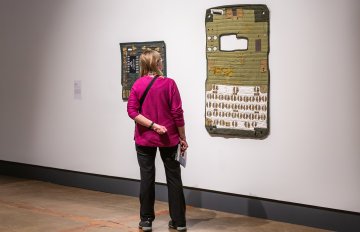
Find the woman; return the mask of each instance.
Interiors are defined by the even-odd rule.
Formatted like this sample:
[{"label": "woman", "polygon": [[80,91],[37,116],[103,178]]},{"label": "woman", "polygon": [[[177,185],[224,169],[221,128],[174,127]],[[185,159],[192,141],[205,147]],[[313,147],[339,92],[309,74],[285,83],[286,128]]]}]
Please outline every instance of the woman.
[{"label": "woman", "polygon": [[[141,177],[140,190],[140,219],[139,228],[145,231],[152,231],[152,222],[155,218],[154,208],[155,194],[155,158],[158,147],[165,168],[168,191],[170,218],[169,227],[181,231],[186,230],[186,224],[185,213],[186,209],[181,176],[180,164],[174,159],[179,145],[182,153],[187,149],[188,145],[186,140],[182,105],[180,95],[175,81],[170,78],[164,77],[161,71],[163,67],[161,56],[157,51],[147,50],[140,57],[140,72],[141,76],[134,84],[131,90],[127,106],[128,116],[136,121],[135,136],[134,136]],[[156,78],[146,95],[141,107],[140,100],[153,78]]]}]

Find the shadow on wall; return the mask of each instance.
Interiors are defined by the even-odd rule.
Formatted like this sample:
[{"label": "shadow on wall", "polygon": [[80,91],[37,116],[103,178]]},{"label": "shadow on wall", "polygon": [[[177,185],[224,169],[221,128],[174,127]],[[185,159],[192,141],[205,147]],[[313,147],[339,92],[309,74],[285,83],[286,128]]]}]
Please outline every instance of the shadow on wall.
[{"label": "shadow on wall", "polygon": [[[257,199],[253,197],[249,198],[245,196],[229,195],[224,196],[223,194],[214,192],[206,192],[199,190],[195,189],[191,189],[185,188],[184,192],[185,196],[186,204],[196,207],[216,210],[226,212],[249,216],[252,217],[267,219],[268,217],[266,210],[261,199]],[[258,225],[259,221],[254,224]]]},{"label": "shadow on wall", "polygon": [[[246,197],[234,196],[230,195],[224,198],[221,194],[213,192],[204,192],[194,189],[184,189],[186,202],[189,205],[202,208],[208,208],[201,211],[201,214],[197,215],[196,212],[189,210],[188,213],[192,216],[188,221],[189,226],[193,227],[203,222],[207,222],[205,225],[212,229],[216,228],[220,231],[227,230],[230,228],[247,227],[256,227],[268,223],[266,220],[258,219],[261,218],[267,219],[267,214],[261,200],[255,199],[247,199]],[[224,212],[235,213],[231,215]],[[223,211],[221,212],[216,212],[211,210]],[[245,218],[243,215],[250,216]]]},{"label": "shadow on wall", "polygon": [[202,192],[197,190],[187,189],[185,189],[184,192],[186,204],[189,205],[201,208],[203,207],[202,200]]},{"label": "shadow on wall", "polygon": [[268,218],[264,207],[260,200],[254,199],[248,199],[248,216],[262,218],[266,219]]}]

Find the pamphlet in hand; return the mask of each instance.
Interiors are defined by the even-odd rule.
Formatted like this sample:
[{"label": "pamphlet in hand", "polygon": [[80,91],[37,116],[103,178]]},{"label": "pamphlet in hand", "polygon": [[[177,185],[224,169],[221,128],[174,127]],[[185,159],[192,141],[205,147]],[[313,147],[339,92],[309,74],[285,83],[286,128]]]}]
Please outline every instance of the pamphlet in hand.
[{"label": "pamphlet in hand", "polygon": [[185,169],[186,165],[187,157],[187,153],[186,151],[184,152],[181,151],[181,147],[179,144],[178,149],[175,157],[175,161],[176,159]]}]

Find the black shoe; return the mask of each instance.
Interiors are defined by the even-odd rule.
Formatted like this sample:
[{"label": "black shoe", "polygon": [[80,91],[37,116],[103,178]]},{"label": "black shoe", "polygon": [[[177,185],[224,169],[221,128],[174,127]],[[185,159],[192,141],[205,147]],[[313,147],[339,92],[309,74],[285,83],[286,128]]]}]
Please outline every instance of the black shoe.
[{"label": "black shoe", "polygon": [[174,229],[178,231],[186,231],[187,229],[185,222],[184,224],[178,224],[171,220],[169,222],[169,228]]},{"label": "black shoe", "polygon": [[139,224],[139,228],[143,230],[144,231],[152,231],[152,222],[150,221],[140,221]]}]

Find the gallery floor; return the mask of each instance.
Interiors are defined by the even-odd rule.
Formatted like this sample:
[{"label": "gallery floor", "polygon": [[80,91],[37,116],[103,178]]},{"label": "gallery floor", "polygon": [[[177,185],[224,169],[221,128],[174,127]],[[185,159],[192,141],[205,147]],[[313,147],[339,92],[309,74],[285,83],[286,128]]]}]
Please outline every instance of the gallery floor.
[{"label": "gallery floor", "polygon": [[[142,231],[137,228],[138,222],[138,199],[134,197],[112,194],[69,187],[34,180],[22,179],[0,175],[0,231],[9,232],[17,231],[22,232],[78,232],[82,231],[93,232],[111,232],[115,231],[126,232]],[[325,231],[319,229],[279,222],[261,219],[192,207],[188,206],[187,211],[188,227],[188,231],[208,232],[215,231],[255,231],[273,231],[310,232]],[[156,219],[153,225],[153,232],[175,231],[167,228],[167,224],[169,219],[167,206],[167,202],[156,202]]]}]

